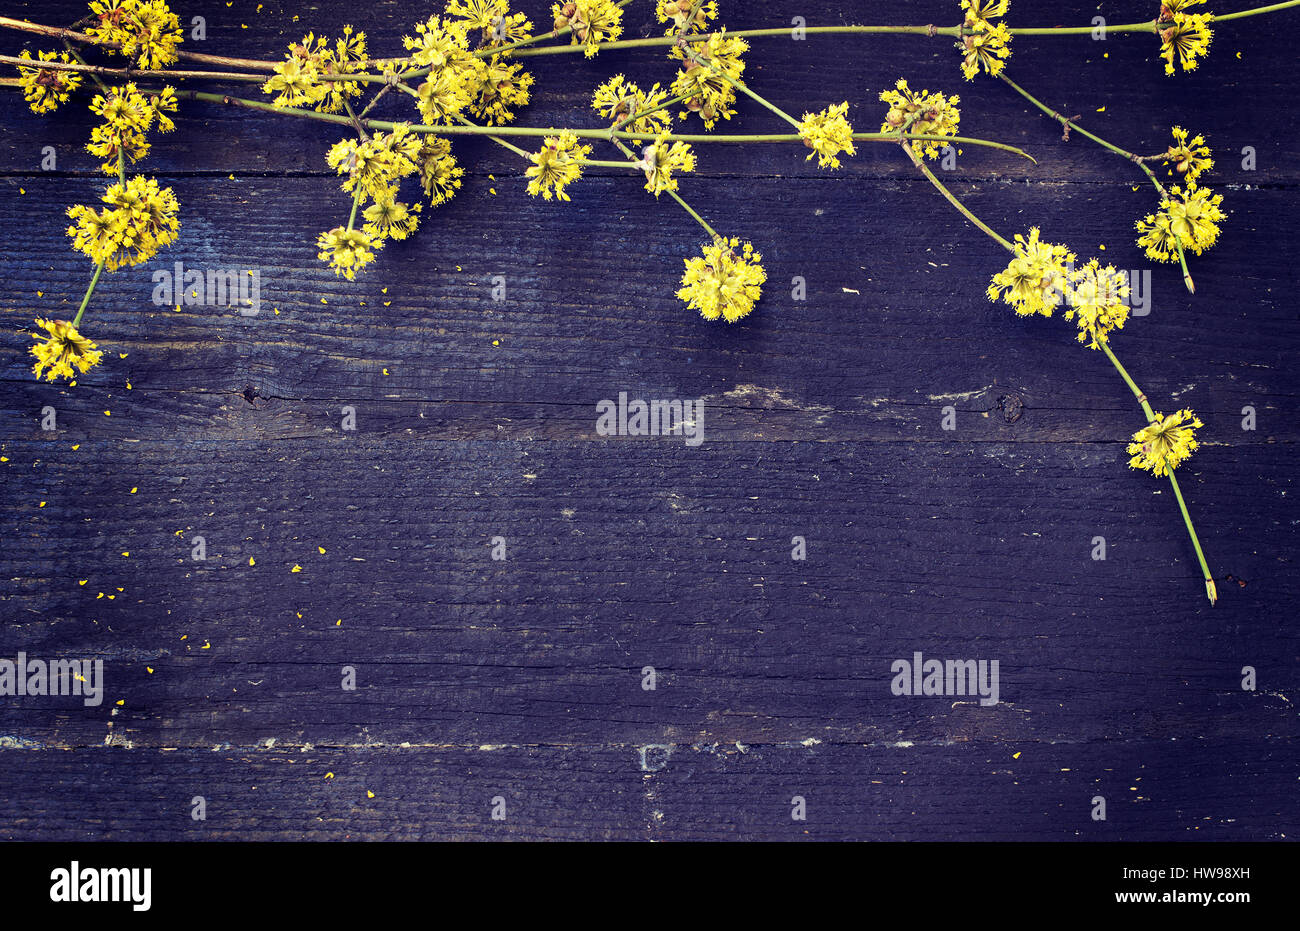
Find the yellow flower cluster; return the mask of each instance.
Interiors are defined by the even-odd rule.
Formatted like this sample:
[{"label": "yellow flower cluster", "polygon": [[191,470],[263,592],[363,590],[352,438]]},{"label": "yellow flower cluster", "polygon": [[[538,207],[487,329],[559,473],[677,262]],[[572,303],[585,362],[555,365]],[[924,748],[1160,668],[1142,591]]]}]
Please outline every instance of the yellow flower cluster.
[{"label": "yellow flower cluster", "polygon": [[430,73],[417,89],[417,101],[424,123],[453,123],[478,95],[488,69],[484,62],[469,51],[466,31],[436,17],[431,17],[426,21],[415,26],[416,36],[403,38],[404,45],[411,52],[410,59],[415,66],[430,69]]},{"label": "yellow flower cluster", "polygon": [[703,255],[685,259],[685,272],[677,296],[691,308],[697,309],[706,320],[724,319],[728,322],[735,322],[748,315],[761,295],[761,286],[766,280],[766,274],[761,264],[762,257],[749,242],[740,243],[736,237],[720,239],[703,247]]},{"label": "yellow flower cluster", "polygon": [[961,0],[961,7],[965,12],[962,28],[962,38],[955,46],[963,52],[962,72],[967,80],[972,80],[981,68],[994,77],[1001,73],[1011,53],[1009,45],[1013,37],[1005,23],[992,24],[991,20],[1005,16],[1009,8],[1009,0]]},{"label": "yellow flower cluster", "polygon": [[[739,80],[746,66],[741,57],[750,47],[744,39],[728,36],[724,29],[709,35],[708,40],[690,43],[691,53],[676,45],[671,48],[670,57],[685,61],[671,87],[672,96],[684,96],[683,106],[689,111],[698,113],[708,129],[712,129],[719,117],[729,120],[735,113],[736,88],[731,82]],[[697,61],[692,55],[704,60],[707,64]],[[681,112],[681,118],[686,119],[686,112]]]},{"label": "yellow flower cluster", "polygon": [[350,229],[340,226],[321,234],[317,242],[319,259],[330,264],[334,268],[337,275],[341,275],[349,280],[353,280],[357,271],[374,260],[373,241],[370,234],[360,229]]},{"label": "yellow flower cluster", "polygon": [[1161,40],[1161,55],[1165,60],[1165,71],[1167,75],[1174,75],[1176,62],[1184,72],[1195,70],[1199,63],[1198,58],[1207,55],[1213,35],[1210,25],[1214,17],[1211,13],[1193,14],[1183,12],[1188,8],[1202,4],[1206,0],[1163,0],[1156,28]]},{"label": "yellow flower cluster", "polygon": [[449,0],[445,12],[453,28],[470,34],[476,30],[481,34],[479,40],[481,46],[490,47],[514,43],[531,37],[533,25],[523,13],[509,14],[509,0]]},{"label": "yellow flower cluster", "polygon": [[263,92],[276,95],[272,102],[278,106],[295,107],[309,106],[321,112],[334,113],[344,109],[346,101],[362,94],[359,82],[336,79],[360,71],[367,58],[366,36],[364,32],[354,32],[352,25],[345,25],[342,38],[331,48],[326,38],[308,33],[301,43],[290,44],[287,59],[276,64],[273,76],[262,85]]},{"label": "yellow flower cluster", "polygon": [[1127,450],[1131,457],[1129,464],[1131,468],[1148,470],[1157,476],[1166,475],[1191,456],[1199,445],[1193,431],[1204,426],[1201,420],[1188,408],[1165,417],[1157,412],[1155,416],[1155,421],[1134,434]]},{"label": "yellow flower cluster", "polygon": [[97,94],[90,104],[90,110],[104,121],[92,129],[91,140],[86,147],[90,153],[104,160],[101,165],[103,172],[117,176],[120,167],[138,161],[147,155],[150,147],[145,134],[156,125],[159,132],[171,132],[176,126],[167,114],[176,112],[178,104],[174,88],[165,86],[160,93],[145,96],[132,82],[124,85],[110,88],[106,94]]},{"label": "yellow flower cluster", "polygon": [[611,0],[570,0],[564,3],[556,3],[551,7],[554,18],[554,28],[558,30],[567,27],[571,29],[571,44],[584,45],[584,55],[589,58],[597,54],[600,43],[617,40],[622,33],[622,8]]},{"label": "yellow flower cluster", "polygon": [[650,145],[645,147],[640,165],[643,169],[647,179],[645,189],[658,196],[663,191],[675,191],[679,188],[675,172],[689,173],[696,169],[696,157],[689,144],[681,142],[669,142],[662,135]]},{"label": "yellow flower cluster", "polygon": [[1221,208],[1222,196],[1213,194],[1207,189],[1190,182],[1185,189],[1172,186],[1162,199],[1159,211],[1138,221],[1135,225],[1140,234],[1137,243],[1152,260],[1162,262],[1178,262],[1178,246],[1197,255],[1214,245],[1219,235],[1219,224],[1226,216]]},{"label": "yellow flower cluster", "polygon": [[516,116],[510,108],[527,105],[530,99],[530,90],[534,82],[533,74],[523,71],[523,65],[516,63],[507,63],[501,55],[494,55],[481,74],[481,81],[470,105],[471,112],[490,125],[504,125]]},{"label": "yellow flower cluster", "polygon": [[1165,156],[1165,160],[1174,164],[1169,173],[1176,172],[1190,182],[1195,182],[1200,175],[1212,168],[1214,163],[1205,139],[1202,135],[1197,135],[1189,140],[1189,132],[1175,125],[1172,129],[1174,144],[1169,147]]},{"label": "yellow flower cluster", "polygon": [[1038,227],[1032,227],[1027,238],[1016,234],[1014,256],[1006,269],[994,275],[987,291],[988,299],[995,302],[1000,299],[1012,307],[1019,316],[1031,316],[1037,313],[1049,318],[1069,286],[1070,272],[1076,257],[1065,246],[1040,241]]},{"label": "yellow flower cluster", "polygon": [[87,34],[111,50],[134,60],[138,67],[148,70],[161,69],[177,60],[177,49],[183,37],[178,17],[171,12],[164,0],[91,0],[90,5],[92,24],[85,29]]},{"label": "yellow flower cluster", "polygon": [[417,158],[420,168],[420,179],[424,190],[433,206],[438,206],[450,199],[461,186],[464,172],[451,153],[451,142],[439,136],[425,135]]},{"label": "yellow flower cluster", "polygon": [[66,230],[73,239],[73,247],[110,271],[146,261],[177,238],[179,227],[178,204],[171,188],[160,188],[155,179],[137,176],[110,186],[102,198],[105,208],[99,211],[84,205],[69,207],[68,217],[76,222]]},{"label": "yellow flower cluster", "polygon": [[79,333],[74,325],[68,321],[37,319],[36,324],[46,331],[44,335],[32,334],[37,343],[29,350],[36,359],[33,370],[37,378],[45,377],[47,381],[53,382],[57,377],[74,378],[78,371],[83,374],[100,362],[102,355],[94,342]]},{"label": "yellow flower cluster", "polygon": [[817,113],[805,113],[797,128],[806,147],[814,150],[807,156],[807,160],[818,157],[819,167],[836,169],[841,166],[838,156],[841,152],[851,156],[856,154],[853,139],[853,130],[845,115],[849,104],[844,102],[838,105],[833,105]]},{"label": "yellow flower cluster", "polygon": [[[594,111],[614,125],[621,123],[636,115],[661,106],[669,97],[656,82],[648,92],[642,92],[636,84],[626,80],[620,73],[598,86],[593,95],[591,105]],[[659,111],[642,116],[624,126],[625,131],[658,135],[671,127],[671,114],[666,110]]]},{"label": "yellow flower cluster", "polygon": [[1102,267],[1095,258],[1072,274],[1066,296],[1067,309],[1064,315],[1067,320],[1074,319],[1078,329],[1078,342],[1088,344],[1089,348],[1098,349],[1101,343],[1106,341],[1110,332],[1122,328],[1128,317],[1129,311],[1127,300],[1130,294],[1130,288],[1126,274],[1109,265]]},{"label": "yellow flower cluster", "polygon": [[[932,136],[954,136],[959,128],[960,112],[957,106],[960,102],[960,95],[945,96],[942,92],[933,94],[924,89],[918,93],[910,89],[907,80],[899,78],[894,89],[881,92],[880,100],[890,106],[880,130],[885,133],[899,131],[906,125],[908,134]],[[925,157],[936,159],[941,151],[940,140],[919,140],[911,143],[913,149]]]},{"label": "yellow flower cluster", "polygon": [[[718,8],[716,0],[708,0],[701,2],[694,0],[657,0],[656,16],[659,23],[672,23],[664,34],[669,35],[687,34],[707,31],[709,23],[718,17]],[[693,17],[691,10],[695,9]]]},{"label": "yellow flower cluster", "polygon": [[524,173],[530,180],[527,186],[528,193],[533,196],[541,195],[546,201],[554,198],[566,201],[571,200],[565,190],[568,184],[582,177],[583,161],[591,152],[591,146],[580,144],[575,134],[567,129],[558,135],[545,137],[542,149],[531,156],[533,163]]},{"label": "yellow flower cluster", "polygon": [[[78,72],[49,69],[18,67],[20,82],[24,92],[24,96],[32,111],[38,114],[55,110],[61,104],[67,102],[72,92],[76,91],[81,84],[82,78]],[[39,61],[59,61],[70,64],[72,58],[66,53],[38,51]],[[32,60],[30,52],[24,49],[19,56],[23,59]]]},{"label": "yellow flower cluster", "polygon": [[[319,258],[330,263],[337,273],[353,280],[355,272],[374,259],[374,253],[383,247],[389,239],[403,240],[418,227],[419,204],[409,205],[399,199],[401,180],[418,172],[424,176],[450,178],[450,182],[434,193],[432,183],[425,186],[440,204],[460,182],[449,144],[434,151],[406,124],[400,124],[388,133],[377,133],[365,140],[345,139],[335,144],[327,154],[327,161],[343,178],[342,189],[354,194],[354,217],[347,227],[336,227],[318,238]],[[354,228],[355,212],[360,207],[364,223],[360,230]],[[425,169],[424,158],[431,158],[435,166]]]}]

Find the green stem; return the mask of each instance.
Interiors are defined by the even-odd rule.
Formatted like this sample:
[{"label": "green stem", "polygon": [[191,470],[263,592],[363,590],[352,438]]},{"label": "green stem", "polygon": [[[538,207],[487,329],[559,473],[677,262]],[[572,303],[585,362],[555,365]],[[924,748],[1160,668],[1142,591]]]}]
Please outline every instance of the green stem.
[{"label": "green stem", "polygon": [[[554,128],[506,126],[500,127],[484,127],[467,121],[461,126],[414,124],[363,118],[360,123],[369,129],[391,131],[399,125],[407,125],[413,132],[436,135],[471,135],[539,137],[554,135],[561,130]],[[282,115],[333,123],[351,127],[355,125],[350,117],[282,106],[260,101],[207,92],[181,89],[176,91],[177,98],[218,103]],[[754,143],[791,143],[803,141],[799,134],[669,134],[663,137],[669,142],[749,144]],[[969,137],[922,134],[909,134],[907,139],[948,141],[997,149],[1034,161],[1032,157],[1019,148],[1003,143]],[[895,133],[854,133],[853,140],[897,144],[899,136]],[[571,129],[578,138],[608,140],[611,134],[609,129]],[[660,138],[657,134],[615,131],[612,137],[632,141],[652,141]],[[398,85],[408,93],[414,93],[413,88]],[[141,89],[149,94],[156,91]]]},{"label": "green stem", "polygon": [[1150,423],[1158,423],[1158,419],[1153,411],[1145,394],[1141,391],[1110,348],[1107,340],[1100,340],[1099,345],[1116,370],[1134,395]]},{"label": "green stem", "polygon": [[72,323],[72,327],[75,329],[81,320],[98,283],[100,277],[105,267],[105,263],[101,261],[96,267],[91,280],[82,300],[78,311]]},{"label": "green stem", "polygon": [[1207,596],[1212,605],[1217,602],[1217,590],[1188,509],[1183,497],[1173,469],[1167,467],[1167,474],[1172,487],[1181,513],[1198,558],[1205,582]]},{"label": "green stem", "polygon": [[[1207,595],[1212,604],[1217,601],[1217,591],[1192,520],[1172,468],[1166,459],[1166,473],[1172,485],[1178,505],[1197,555],[1206,585]],[[1155,424],[1161,422],[1152,409],[1145,394],[1141,391],[1110,348],[1107,340],[1100,340],[1099,345],[1111,363],[1137,399],[1150,423]]]},{"label": "green stem", "polygon": [[[924,162],[916,156],[907,143],[903,141],[902,146],[915,164],[954,207],[976,226],[1009,250],[1014,251],[1012,244],[981,221],[958,200],[938,179]],[[1166,471],[1174,488],[1178,504],[1199,559],[1206,585],[1207,594],[1212,604],[1217,600],[1217,592],[1192,521],[1172,470],[1167,467]],[[1139,388],[1111,350],[1106,340],[1100,340],[1099,345],[1118,373],[1134,395],[1150,423],[1159,422],[1144,393]]]},{"label": "green stem", "polygon": [[[1166,189],[1159,179],[1146,163],[1146,159],[1111,143],[1092,133],[1085,130],[1072,120],[1051,109],[1007,76],[1004,72],[998,76],[1005,83],[1040,110],[1058,122],[1069,131],[1076,132],[1133,163],[1145,174],[1162,198],[1168,196]],[[1183,245],[1179,237],[1173,235],[1176,246],[1184,282],[1189,292],[1195,293],[1195,285],[1187,265]]]},{"label": "green stem", "polygon": [[361,185],[357,185],[354,191],[352,206],[347,228],[349,232],[353,230],[358,209],[362,193]]},{"label": "green stem", "polygon": [[981,220],[954,196],[925,163],[923,159],[916,155],[907,142],[901,142],[902,147],[912,160],[914,165],[923,173],[943,196],[965,217],[974,225],[1009,251],[1015,252],[1014,245],[995,231]]},{"label": "green stem", "polygon": [[728,75],[714,64],[712,60],[692,52],[688,52],[692,60],[707,67],[715,74],[799,130],[800,123],[787,113],[752,90],[743,82]]},{"label": "green stem", "polygon": [[[668,189],[667,193],[709,234],[714,241],[723,239],[713,228],[674,191]],[[615,145],[631,160],[636,161],[636,155],[625,145],[621,141],[613,140]]]}]

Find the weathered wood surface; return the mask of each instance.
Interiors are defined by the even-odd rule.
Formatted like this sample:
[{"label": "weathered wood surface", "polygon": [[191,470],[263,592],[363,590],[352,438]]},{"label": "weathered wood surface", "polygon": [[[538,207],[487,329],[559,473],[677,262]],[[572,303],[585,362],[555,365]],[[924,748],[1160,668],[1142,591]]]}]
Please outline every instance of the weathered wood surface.
[{"label": "weathered wood surface", "polygon": [[[1153,269],[1153,313],[1132,321],[1114,345],[1159,410],[1190,405],[1205,419],[1204,447],[1180,474],[1223,596],[1211,610],[1167,484],[1128,471],[1122,444],[1142,417],[1102,356],[1074,345],[1064,321],[1020,321],[981,294],[1001,252],[955,214],[890,146],[867,146],[836,175],[818,171],[797,147],[706,148],[683,194],[720,229],[755,240],[764,253],[770,282],[757,314],[735,328],[694,320],[671,294],[699,233],[682,213],[616,172],[594,169],[562,207],[525,197],[517,160],[484,141],[457,142],[468,171],[464,192],[353,284],[319,266],[312,241],[348,208],[322,158],[339,129],[194,103],[143,166],[175,187],[184,209],[181,241],[151,265],[107,277],[89,315],[108,362],[72,389],[33,382],[26,355],[31,317],[75,310],[89,270],[67,247],[62,210],[97,191],[81,107],[38,119],[12,93],[0,98],[0,168],[6,236],[0,352],[0,576],[4,582],[0,654],[103,658],[108,683],[104,706],[10,698],[0,705],[0,838],[464,838],[1271,839],[1296,836],[1296,404],[1298,193],[1289,47],[1275,20],[1223,25],[1201,71],[1166,79],[1151,36],[1016,41],[1012,75],[1098,132],[1142,151],[1161,150],[1174,121],[1211,137],[1229,216],[1220,245],[1192,263],[1199,293],[1186,295],[1173,267]],[[850,98],[855,124],[873,129],[874,96],[897,77],[963,95],[963,131],[1024,145],[1039,165],[967,147],[950,181],[977,213],[1008,234],[1032,225],[1125,268],[1145,268],[1130,231],[1153,197],[1124,162],[1055,128],[999,83],[962,81],[947,39],[822,37],[757,41],[749,59],[754,86],[790,111]],[[353,20],[386,49],[425,11],[407,5],[291,11],[240,3],[177,12],[208,17],[207,52],[272,57],[309,27],[329,35]],[[584,91],[618,70],[646,83],[672,77],[659,52],[531,58],[540,90],[524,125],[592,125]],[[705,444],[597,437],[594,404],[623,390],[635,397],[705,399]],[[889,664],[918,650],[931,657],[999,659],[1002,704],[891,696]],[[259,268],[263,313],[151,304],[151,270],[179,260],[194,268]],[[733,29],[790,22],[952,22],[954,3],[762,4],[723,13]],[[1019,4],[1013,21],[1037,25],[1146,18],[1148,4],[1063,4],[1048,13]],[[76,3],[31,3],[6,12],[61,24],[82,15]],[[745,104],[725,132],[781,130],[770,113]],[[652,18],[641,1],[628,10],[630,37]],[[37,170],[43,145],[57,147],[59,171]],[[808,561],[790,560],[791,536],[808,537]],[[808,798],[809,821],[789,819],[794,794]],[[358,691],[338,688],[343,665],[358,668]],[[189,819],[192,796],[208,798],[207,822]],[[1088,817],[1095,794],[1108,798],[1108,822]],[[192,536],[207,538],[208,561],[189,559]],[[340,431],[341,407],[356,408],[357,432]],[[489,559],[494,535],[507,537],[507,561]],[[808,301],[789,299],[794,275],[807,279]],[[1239,688],[1245,665],[1258,669],[1258,691]],[[507,822],[487,816],[496,795],[507,798]],[[45,405],[57,409],[58,431],[40,430]],[[645,665],[660,673],[655,692],[639,687]],[[957,431],[939,428],[947,404],[958,409]],[[506,277],[507,301],[491,301],[494,275]],[[1257,408],[1258,430],[1240,429],[1244,406]],[[1258,170],[1241,170],[1244,145],[1256,147]],[[1110,545],[1106,562],[1089,556],[1098,534]]]}]

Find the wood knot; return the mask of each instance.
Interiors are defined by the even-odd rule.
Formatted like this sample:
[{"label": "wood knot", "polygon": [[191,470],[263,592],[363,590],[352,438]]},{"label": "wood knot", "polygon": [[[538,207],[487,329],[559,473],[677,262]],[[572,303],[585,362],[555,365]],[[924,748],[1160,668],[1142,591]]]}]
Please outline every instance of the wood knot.
[{"label": "wood knot", "polygon": [[1023,401],[1014,393],[1000,396],[997,405],[1002,414],[1003,420],[1009,424],[1015,423],[1021,418],[1024,407]]}]

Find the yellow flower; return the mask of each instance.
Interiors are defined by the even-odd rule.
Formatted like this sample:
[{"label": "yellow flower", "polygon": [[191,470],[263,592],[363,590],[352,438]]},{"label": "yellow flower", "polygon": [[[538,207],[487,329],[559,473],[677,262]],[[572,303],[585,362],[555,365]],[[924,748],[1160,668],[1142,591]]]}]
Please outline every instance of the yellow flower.
[{"label": "yellow flower", "polygon": [[399,190],[392,186],[376,196],[373,203],[363,211],[365,222],[364,231],[376,241],[387,239],[402,240],[414,232],[418,225],[419,203],[411,207],[395,199]]},{"label": "yellow flower", "polygon": [[[917,135],[952,136],[958,132],[960,112],[956,105],[961,102],[959,94],[948,97],[941,93],[932,94],[924,89],[918,93],[910,89],[906,80],[899,79],[894,90],[882,91],[879,99],[890,106],[880,132],[896,132],[908,125],[908,134]],[[931,159],[937,158],[941,151],[940,140],[918,140],[910,144],[915,151]]]},{"label": "yellow flower", "polygon": [[[657,83],[647,92],[642,92],[636,84],[625,80],[623,75],[619,74],[599,85],[593,94],[591,105],[593,110],[614,125],[620,123],[637,114],[658,107],[668,99],[668,95]],[[671,125],[671,114],[666,110],[660,110],[631,121],[624,127],[625,131],[649,134],[658,134],[668,130]]]},{"label": "yellow flower", "polygon": [[[716,19],[718,12],[717,0],[709,0],[697,3],[697,0],[657,0],[656,17],[659,23],[672,23],[664,34],[672,36],[681,33],[693,33],[707,31],[709,22]],[[693,18],[691,12],[694,7],[695,11]]]},{"label": "yellow flower", "polygon": [[569,0],[569,2],[552,4],[555,30],[571,27],[571,44],[584,45],[584,55],[589,58],[597,54],[599,43],[617,40],[622,32],[622,9],[612,0]]},{"label": "yellow flower", "polygon": [[1086,265],[1072,273],[1067,298],[1066,320],[1074,319],[1077,325],[1079,343],[1088,343],[1090,348],[1097,349],[1106,341],[1110,332],[1122,328],[1127,319],[1129,311],[1127,300],[1131,292],[1126,275],[1109,265],[1101,268],[1097,259],[1092,259]]},{"label": "yellow flower", "polygon": [[91,141],[86,147],[90,153],[104,160],[100,168],[109,175],[118,175],[119,156],[125,157],[129,164],[138,161],[148,154],[150,147],[145,135],[156,123],[161,132],[169,132],[176,127],[166,114],[177,112],[177,100],[174,87],[164,87],[161,92],[144,96],[133,83],[127,83],[95,96],[90,105],[90,110],[104,121],[92,128]]},{"label": "yellow flower", "polygon": [[[1213,35],[1210,25],[1213,18],[1212,14],[1191,14],[1169,10],[1168,1],[1162,8],[1162,15],[1156,26],[1161,40],[1161,55],[1165,60],[1165,73],[1172,76],[1175,72],[1175,61],[1185,72],[1194,70],[1199,66],[1198,58],[1207,54]],[[1180,9],[1194,4],[1182,3],[1175,5]]]},{"label": "yellow flower", "polygon": [[1171,130],[1175,141],[1168,149],[1165,158],[1174,164],[1171,174],[1175,171],[1180,175],[1184,175],[1189,182],[1194,182],[1203,173],[1213,167],[1213,161],[1204,137],[1200,135],[1188,139],[1189,132],[1175,125]]},{"label": "yellow flower", "polygon": [[101,199],[107,205],[101,212],[84,205],[69,207],[68,216],[76,222],[66,231],[73,239],[73,248],[87,255],[95,263],[103,263],[109,271],[146,261],[177,238],[179,227],[178,204],[171,188],[160,188],[156,180],[136,175],[123,183],[112,184]]},{"label": "yellow flower", "polygon": [[1132,457],[1129,463],[1130,467],[1148,470],[1157,476],[1166,475],[1191,456],[1199,445],[1194,435],[1194,430],[1203,427],[1203,423],[1188,408],[1165,417],[1157,412],[1155,416],[1155,421],[1134,434],[1126,450]]},{"label": "yellow flower", "polygon": [[1005,270],[994,275],[987,291],[988,298],[995,302],[1000,299],[1013,307],[1018,315],[1027,316],[1038,314],[1049,317],[1060,302],[1070,277],[1069,270],[1076,258],[1064,245],[1046,243],[1039,240],[1039,228],[1033,227],[1027,240],[1018,233],[1015,237],[1015,250],[1013,258]]},{"label": "yellow flower", "polygon": [[661,135],[655,142],[644,149],[641,164],[647,178],[645,189],[658,196],[662,191],[676,191],[679,186],[673,172],[693,172],[696,166],[696,157],[688,143],[676,142],[670,143]]},{"label": "yellow flower", "polygon": [[311,106],[321,112],[333,113],[345,109],[346,99],[359,96],[362,92],[360,82],[330,79],[359,71],[367,56],[365,32],[354,32],[352,25],[345,25],[342,36],[331,49],[326,38],[309,33],[298,43],[290,45],[287,59],[274,65],[274,75],[263,84],[263,92],[277,94],[272,103],[288,107]]},{"label": "yellow flower", "polygon": [[[20,78],[25,98],[34,113],[50,112],[69,99],[70,95],[81,85],[82,75],[73,71],[18,67]],[[72,58],[66,53],[38,51],[39,61],[59,61],[70,64]],[[31,60],[30,52],[24,49],[19,56],[26,60]]]},{"label": "yellow flower", "polygon": [[391,185],[418,170],[417,161],[422,144],[419,135],[412,132],[408,123],[398,124],[391,133],[375,133],[369,140],[345,139],[335,144],[327,154],[327,162],[341,175],[346,176],[341,186],[345,192],[353,192],[358,186],[366,196],[374,198],[385,192]]},{"label": "yellow flower", "polygon": [[33,367],[36,378],[44,377],[52,383],[57,377],[74,378],[76,374],[74,368],[83,374],[100,362],[102,354],[91,340],[80,334],[72,323],[68,321],[37,319],[35,323],[46,331],[46,335],[32,334],[37,343],[30,351],[37,361]]},{"label": "yellow flower", "polygon": [[490,125],[502,125],[513,119],[515,115],[510,108],[527,105],[530,99],[530,90],[534,82],[534,75],[523,71],[523,66],[517,63],[511,64],[505,62],[502,56],[496,55],[488,62],[482,74],[482,81],[470,105],[471,111]]},{"label": "yellow flower", "polygon": [[738,81],[746,66],[741,57],[750,46],[744,39],[726,36],[725,29],[710,34],[708,40],[690,43],[691,48],[698,57],[705,60],[708,64],[701,64],[676,45],[671,48],[670,55],[685,62],[675,78],[671,90],[673,96],[684,96],[683,106],[689,111],[698,113],[707,128],[711,129],[719,117],[729,120],[734,114],[736,91],[732,81]]},{"label": "yellow flower", "polygon": [[318,257],[321,261],[326,261],[334,268],[336,275],[341,275],[350,280],[354,280],[356,271],[374,260],[373,243],[371,235],[362,230],[337,227],[319,236],[317,244],[319,250]]},{"label": "yellow flower", "polygon": [[91,0],[89,5],[94,22],[86,28],[86,33],[111,51],[134,59],[139,68],[156,71],[177,60],[177,49],[183,38],[179,19],[169,9],[163,0]]},{"label": "yellow flower", "polygon": [[320,80],[320,73],[315,62],[292,53],[286,60],[275,65],[273,76],[262,85],[262,92],[276,95],[271,103],[284,107],[297,107],[316,104],[323,100],[328,91]]},{"label": "yellow flower", "polygon": [[833,169],[840,167],[838,155],[842,152],[848,155],[856,155],[852,136],[853,130],[845,115],[849,104],[845,102],[838,105],[833,105],[815,114],[805,112],[797,129],[806,146],[813,150],[807,157],[807,161],[817,156],[820,168],[829,167]]},{"label": "yellow flower", "polygon": [[421,182],[425,192],[433,206],[438,206],[451,198],[461,186],[464,172],[451,153],[451,142],[447,139],[431,135],[425,135],[417,156]]},{"label": "yellow flower", "polygon": [[955,46],[963,52],[962,71],[967,80],[972,80],[982,67],[989,75],[998,76],[1005,66],[1005,61],[1011,54],[1009,44],[1013,37],[1005,23],[992,24],[991,20],[1005,15],[1009,7],[1009,0],[961,0],[961,7],[965,12],[962,38]]},{"label": "yellow flower", "polygon": [[1226,216],[1221,209],[1222,195],[1212,195],[1210,190],[1190,183],[1185,190],[1174,185],[1161,201],[1161,210],[1138,221],[1135,226],[1140,234],[1137,243],[1152,260],[1163,262],[1178,262],[1178,242],[1184,249],[1198,255],[1216,243],[1220,231],[1218,225]]},{"label": "yellow flower", "polygon": [[533,25],[523,13],[509,14],[509,0],[449,0],[446,7],[446,15],[451,21],[448,27],[468,33],[478,29],[481,33],[481,44],[488,47],[520,41],[531,36]]},{"label": "yellow flower", "polygon": [[748,315],[761,295],[761,285],[766,281],[766,274],[761,264],[761,255],[753,250],[753,244],[733,238],[717,240],[703,247],[703,255],[685,260],[685,270],[677,296],[691,308],[698,310],[706,320],[715,320],[721,317],[728,322],[735,322]]},{"label": "yellow flower", "polygon": [[527,188],[528,193],[533,196],[540,194],[547,200],[554,198],[566,201],[571,200],[564,189],[570,183],[581,177],[583,168],[582,161],[591,151],[591,146],[579,144],[577,138],[571,130],[564,130],[557,136],[545,137],[542,149],[531,156],[533,163],[526,171],[526,176],[530,178]]}]

